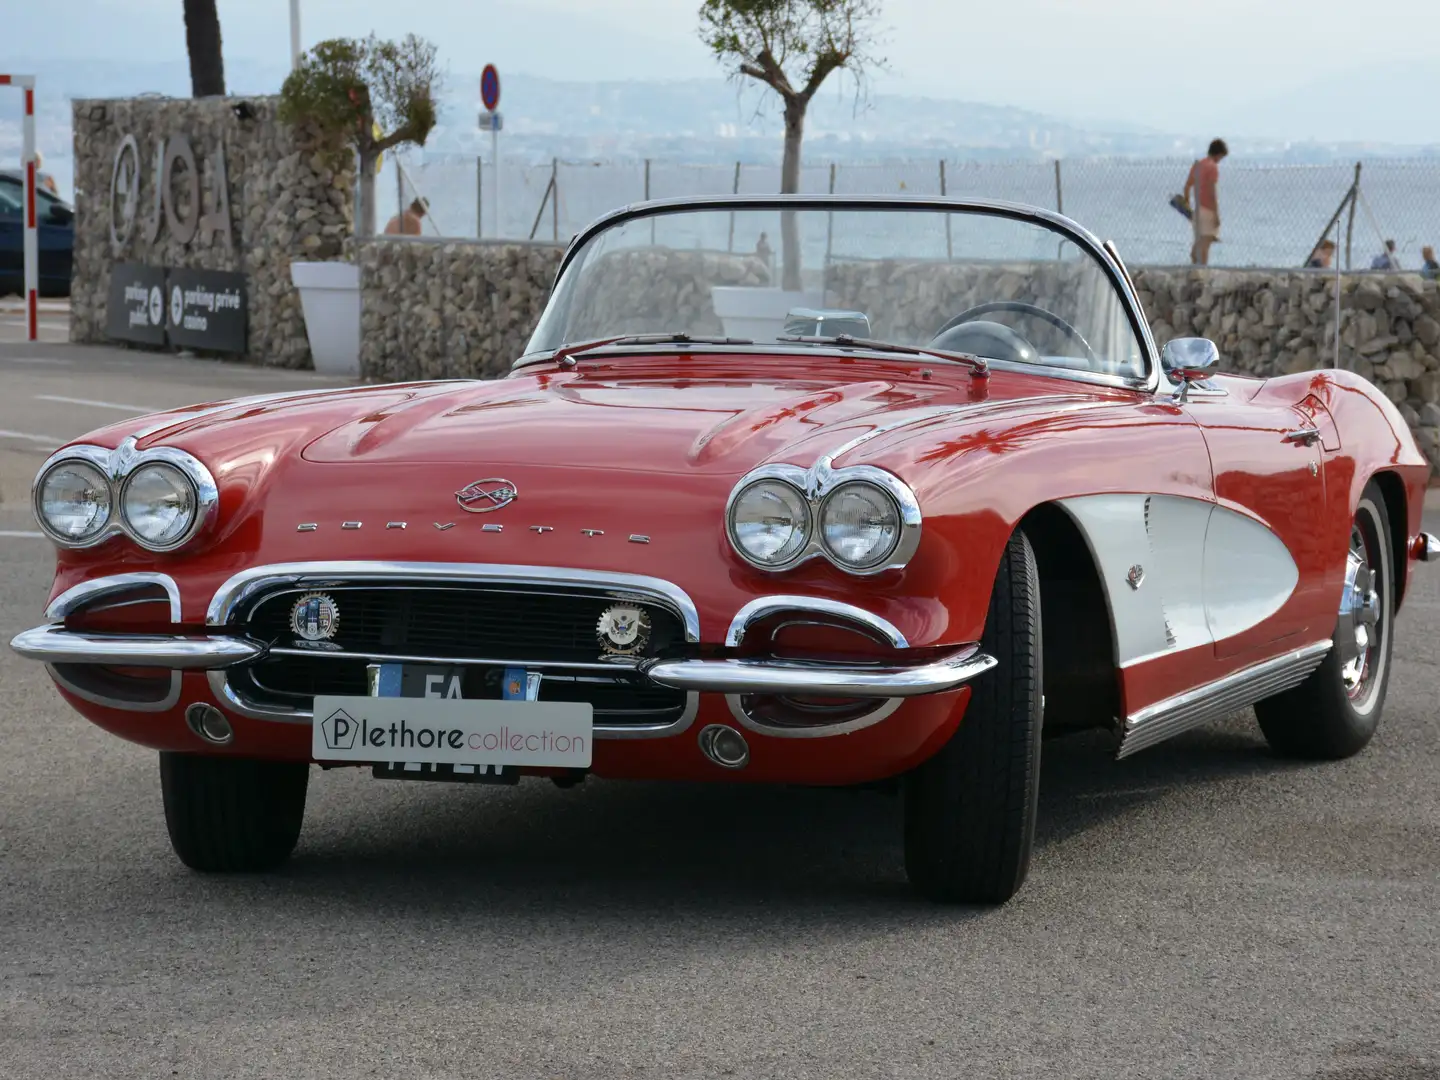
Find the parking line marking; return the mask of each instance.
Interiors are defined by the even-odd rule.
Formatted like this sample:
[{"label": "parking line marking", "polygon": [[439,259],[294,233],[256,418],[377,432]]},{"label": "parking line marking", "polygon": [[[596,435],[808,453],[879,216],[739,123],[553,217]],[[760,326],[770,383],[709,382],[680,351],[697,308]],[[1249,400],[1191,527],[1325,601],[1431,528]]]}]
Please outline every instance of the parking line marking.
[{"label": "parking line marking", "polygon": [[20,538],[41,539],[45,539],[45,534],[39,531],[0,530],[0,538]]},{"label": "parking line marking", "polygon": [[60,438],[48,435],[39,435],[4,429],[0,429],[0,438],[11,438],[20,440],[47,444],[51,446],[58,446],[67,441]]},{"label": "parking line marking", "polygon": [[110,402],[92,399],[85,399],[58,395],[36,394],[34,400],[123,411],[137,415],[161,411],[153,407]]},{"label": "parking line marking", "polygon": [[69,366],[73,364],[72,360],[54,357],[42,357],[20,356],[12,357],[0,356],[0,362],[7,362],[20,364],[51,365]]}]

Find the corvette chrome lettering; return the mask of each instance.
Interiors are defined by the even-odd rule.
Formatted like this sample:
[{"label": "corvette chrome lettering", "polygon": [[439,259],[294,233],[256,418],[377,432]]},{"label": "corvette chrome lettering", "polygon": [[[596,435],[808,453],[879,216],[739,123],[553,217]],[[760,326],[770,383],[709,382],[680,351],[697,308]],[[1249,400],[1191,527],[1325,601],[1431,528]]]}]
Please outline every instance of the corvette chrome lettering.
[{"label": "corvette chrome lettering", "polygon": [[[334,526],[324,526],[320,523],[308,522],[296,525],[296,532],[318,532]],[[649,544],[653,541],[649,534],[632,533],[627,535],[627,542],[638,544]],[[552,525],[528,525],[527,531],[540,535],[557,531]],[[407,521],[389,521],[382,527],[386,531],[404,531],[407,527]],[[504,525],[488,523],[480,526],[481,532],[498,534],[504,532]],[[605,536],[605,529],[584,528],[577,531],[586,537],[593,538]],[[346,531],[357,531],[362,529],[363,523],[359,521],[345,521],[340,523],[339,528]],[[457,522],[435,522],[431,523],[434,529],[443,532],[456,528]]]}]

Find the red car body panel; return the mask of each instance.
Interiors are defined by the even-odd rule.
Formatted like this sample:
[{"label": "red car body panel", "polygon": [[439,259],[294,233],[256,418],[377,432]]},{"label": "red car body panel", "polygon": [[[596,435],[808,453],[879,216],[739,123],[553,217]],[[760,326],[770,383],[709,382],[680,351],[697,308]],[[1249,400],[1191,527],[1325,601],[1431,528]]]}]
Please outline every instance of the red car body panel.
[{"label": "red car body panel", "polygon": [[[700,352],[583,357],[572,371],[540,363],[499,381],[423,383],[299,394],[112,425],[80,441],[110,447],[145,427],[139,446],[177,446],[204,462],[218,482],[217,527],[178,554],[152,554],[119,536],[88,550],[61,550],[52,597],[87,579],[139,570],[164,571],[180,585],[182,626],[198,631],[215,590],[238,571],[259,565],[324,560],[381,560],[550,566],[651,575],[683,588],[698,608],[702,648],[722,656],[727,627],[744,603],[775,593],[821,597],[857,605],[889,621],[918,649],[979,641],[1001,552],[1012,531],[1037,507],[1088,494],[1142,493],[1208,500],[1266,524],[1290,550],[1300,575],[1294,591],[1273,618],[1229,639],[1120,667],[1116,672],[1123,710],[1130,713],[1332,631],[1353,510],[1365,484],[1379,473],[1404,499],[1404,541],[1418,535],[1428,466],[1394,406],[1366,382],[1345,372],[1320,371],[1262,381],[1216,375],[1216,395],[1177,403],[1169,396],[1003,369],[978,379],[965,367],[921,359]],[[861,579],[817,559],[780,574],[755,570],[732,553],[723,524],[724,501],[739,478],[762,463],[808,465],[839,450],[835,465],[866,463],[889,469],[913,488],[925,515],[920,547],[906,568]],[[968,689],[908,700],[880,724],[840,737],[801,740],[751,734],[752,764],[741,773],[719,771],[698,751],[694,730],[729,718],[723,695],[703,694],[695,724],[675,737],[597,741],[592,771],[609,776],[851,783],[897,775],[933,754],[962,720]],[[310,726],[232,716],[237,738],[230,748],[205,747],[184,725],[184,706],[197,700],[221,706],[202,673],[186,672],[179,704],[163,713],[124,712],[64,694],[77,710],[110,732],[150,747],[310,760]],[[482,477],[505,477],[520,495],[499,513],[481,516],[460,509],[454,493]],[[162,604],[133,607],[137,630],[169,622]],[[1304,447],[1284,437],[1309,422],[1322,430],[1323,442]]]}]

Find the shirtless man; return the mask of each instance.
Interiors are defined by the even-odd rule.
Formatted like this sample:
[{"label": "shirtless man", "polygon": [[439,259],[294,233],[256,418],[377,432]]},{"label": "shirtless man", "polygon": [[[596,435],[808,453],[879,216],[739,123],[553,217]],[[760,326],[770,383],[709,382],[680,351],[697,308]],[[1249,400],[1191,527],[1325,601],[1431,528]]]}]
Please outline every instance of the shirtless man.
[{"label": "shirtless man", "polygon": [[1187,179],[1182,197],[1186,205],[1190,205],[1190,190],[1195,188],[1197,207],[1193,216],[1194,240],[1191,251],[1191,261],[1196,265],[1207,265],[1210,247],[1219,237],[1220,222],[1216,192],[1218,180],[1218,163],[1228,155],[1228,148],[1223,140],[1215,139],[1209,147],[1207,156],[1194,163]]}]

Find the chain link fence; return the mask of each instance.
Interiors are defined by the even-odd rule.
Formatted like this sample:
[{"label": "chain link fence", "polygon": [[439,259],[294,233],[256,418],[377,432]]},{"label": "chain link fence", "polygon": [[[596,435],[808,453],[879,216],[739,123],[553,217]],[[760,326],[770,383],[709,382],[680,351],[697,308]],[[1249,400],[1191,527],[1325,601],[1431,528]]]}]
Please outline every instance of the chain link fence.
[{"label": "chain link fence", "polygon": [[[1292,267],[1302,266],[1323,236],[1335,240],[1341,267],[1366,270],[1391,238],[1402,269],[1420,269],[1422,246],[1440,246],[1440,160],[1419,158],[1316,165],[1222,164],[1218,192],[1222,222],[1220,242],[1211,250],[1211,266]],[[430,201],[429,235],[566,241],[594,219],[615,208],[649,198],[778,192],[780,167],[766,164],[564,161],[541,164],[502,161],[498,185],[493,163],[482,158],[414,153],[387,157],[378,186],[382,220],[418,194]],[[870,164],[811,164],[801,169],[801,193],[942,195],[1006,200],[1060,210],[1104,239],[1112,240],[1132,265],[1184,265],[1190,260],[1191,224],[1168,203],[1184,186],[1189,160],[1087,160],[1000,163],[939,160]]]}]

